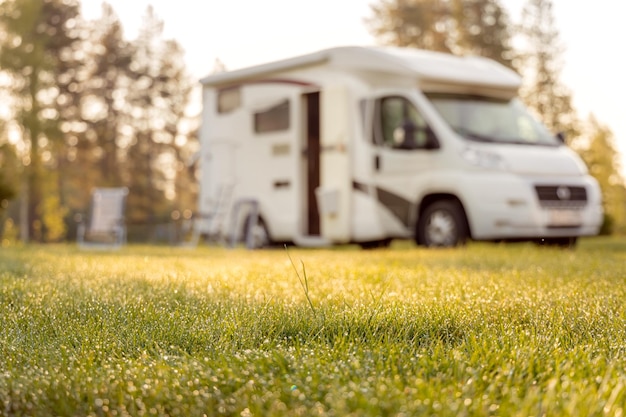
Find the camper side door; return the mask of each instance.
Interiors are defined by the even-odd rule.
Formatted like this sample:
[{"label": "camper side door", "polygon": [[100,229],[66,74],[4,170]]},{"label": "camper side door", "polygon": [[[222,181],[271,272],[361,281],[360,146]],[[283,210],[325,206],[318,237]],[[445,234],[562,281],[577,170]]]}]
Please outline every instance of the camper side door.
[{"label": "camper side door", "polygon": [[405,91],[387,91],[376,96],[374,100],[372,123],[373,175],[377,196],[381,221],[388,234],[395,235],[409,235],[416,216],[416,201],[419,191],[426,188],[432,171],[432,154],[439,146],[437,139],[413,99]]}]

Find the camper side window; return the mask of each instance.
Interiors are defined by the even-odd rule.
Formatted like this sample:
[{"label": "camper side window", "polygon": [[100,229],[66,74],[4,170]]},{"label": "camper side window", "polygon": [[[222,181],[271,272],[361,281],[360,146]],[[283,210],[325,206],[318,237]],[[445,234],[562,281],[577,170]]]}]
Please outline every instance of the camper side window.
[{"label": "camper side window", "polygon": [[288,130],[290,126],[290,104],[289,100],[285,100],[274,106],[262,111],[254,113],[254,129],[255,133],[264,133]]},{"label": "camper side window", "polygon": [[224,113],[228,113],[237,109],[241,104],[241,94],[240,89],[236,87],[220,89],[217,94],[217,105],[218,113],[222,114]]},{"label": "camper side window", "polygon": [[423,149],[429,147],[429,129],[425,121],[411,102],[404,97],[398,96],[390,96],[377,100],[376,107],[375,130],[375,143],[379,145],[396,149]]}]

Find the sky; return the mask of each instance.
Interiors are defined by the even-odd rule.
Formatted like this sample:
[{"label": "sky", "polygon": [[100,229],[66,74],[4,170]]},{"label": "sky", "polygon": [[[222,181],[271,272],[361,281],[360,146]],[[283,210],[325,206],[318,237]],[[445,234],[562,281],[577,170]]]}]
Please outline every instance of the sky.
[{"label": "sky", "polygon": [[[185,60],[192,76],[198,79],[211,73],[218,59],[231,70],[337,46],[354,45],[377,45],[376,40],[369,34],[365,21],[371,14],[370,5],[378,0],[318,0],[310,1],[285,0],[107,0],[119,16],[127,38],[133,39],[149,4],[164,23],[164,37],[178,41],[185,51]],[[591,114],[612,131],[621,157],[622,172],[626,178],[626,113],[618,101],[626,99],[626,61],[623,57],[623,41],[626,37],[626,25],[623,21],[621,2],[613,0],[596,0],[592,2],[565,0],[553,0],[555,22],[564,51],[561,79],[571,92],[580,117],[585,119]],[[102,0],[82,0],[82,14],[89,19],[100,17]],[[518,22],[525,0],[500,0],[514,22]]]}]

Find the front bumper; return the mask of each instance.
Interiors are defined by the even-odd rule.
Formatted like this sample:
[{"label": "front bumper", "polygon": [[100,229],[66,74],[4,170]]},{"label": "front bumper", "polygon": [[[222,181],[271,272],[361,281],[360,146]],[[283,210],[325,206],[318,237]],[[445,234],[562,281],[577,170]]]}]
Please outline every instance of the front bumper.
[{"label": "front bumper", "polygon": [[[599,232],[603,219],[602,199],[598,183],[591,176],[569,177],[523,177],[505,173],[495,176],[492,172],[487,174],[479,174],[468,176],[461,181],[461,193],[473,239],[480,240],[515,239],[585,236],[595,235]],[[554,201],[540,201],[536,187],[551,186],[569,188],[584,187],[586,194],[586,201],[571,201],[566,199]]]}]

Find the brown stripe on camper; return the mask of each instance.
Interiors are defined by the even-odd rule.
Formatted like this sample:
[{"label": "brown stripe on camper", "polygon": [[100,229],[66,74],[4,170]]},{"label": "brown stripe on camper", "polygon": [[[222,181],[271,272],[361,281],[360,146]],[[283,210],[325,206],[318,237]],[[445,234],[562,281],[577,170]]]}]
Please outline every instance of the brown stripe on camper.
[{"label": "brown stripe on camper", "polygon": [[412,205],[410,201],[396,194],[384,189],[376,187],[378,201],[399,219],[402,224],[408,227],[409,225],[411,209]]},{"label": "brown stripe on camper", "polygon": [[[401,223],[408,228],[411,216],[411,211],[413,206],[410,201],[394,193],[379,187],[376,187],[377,200],[392,213]],[[370,193],[370,187],[366,184],[353,180],[352,184],[353,190],[362,192],[369,195]]]}]

